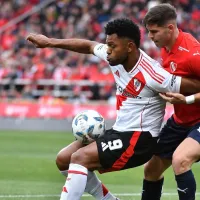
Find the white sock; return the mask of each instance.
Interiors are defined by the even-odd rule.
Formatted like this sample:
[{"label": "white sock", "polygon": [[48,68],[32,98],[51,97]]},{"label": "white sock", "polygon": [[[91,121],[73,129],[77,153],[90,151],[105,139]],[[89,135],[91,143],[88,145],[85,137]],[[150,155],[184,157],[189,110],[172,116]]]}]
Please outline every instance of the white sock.
[{"label": "white sock", "polygon": [[87,177],[88,169],[83,166],[76,164],[70,164],[69,167],[67,179],[63,188],[63,190],[61,194],[60,200],[80,200],[81,197],[84,192],[86,185],[87,181]]},{"label": "white sock", "polygon": [[85,191],[86,192],[90,194],[97,200],[116,200],[116,197],[113,196],[104,185],[103,185],[94,172],[88,171],[88,175],[87,182],[86,186]]},{"label": "white sock", "polygon": [[[97,200],[116,200],[116,197],[112,195],[104,185],[103,185],[94,172],[88,171],[87,182],[86,186],[85,191],[86,192],[90,194]],[[68,170],[64,170],[66,171],[60,171],[60,173],[67,177],[68,173]]]},{"label": "white sock", "polygon": [[68,170],[63,170],[65,171],[60,171],[61,174],[66,177],[68,176]]}]

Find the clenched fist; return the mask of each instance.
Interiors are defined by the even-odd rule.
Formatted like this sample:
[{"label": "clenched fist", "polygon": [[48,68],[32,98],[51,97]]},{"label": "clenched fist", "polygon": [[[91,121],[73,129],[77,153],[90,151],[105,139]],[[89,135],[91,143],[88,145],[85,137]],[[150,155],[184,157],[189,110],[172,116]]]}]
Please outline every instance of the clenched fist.
[{"label": "clenched fist", "polygon": [[27,36],[27,40],[31,42],[38,48],[44,48],[49,46],[49,41],[50,39],[44,35],[40,34],[34,34],[32,33]]}]

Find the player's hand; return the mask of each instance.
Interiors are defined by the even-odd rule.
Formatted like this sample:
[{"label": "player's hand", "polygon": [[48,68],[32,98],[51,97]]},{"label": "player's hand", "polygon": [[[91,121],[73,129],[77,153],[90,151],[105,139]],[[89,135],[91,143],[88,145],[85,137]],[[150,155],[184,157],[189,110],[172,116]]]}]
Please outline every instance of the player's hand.
[{"label": "player's hand", "polygon": [[186,100],[184,95],[177,93],[173,93],[167,92],[169,93],[159,93],[159,94],[162,98],[168,102],[170,102],[172,104],[186,104]]},{"label": "player's hand", "polygon": [[43,48],[48,47],[49,43],[49,38],[41,34],[36,34],[30,33],[27,37],[26,39],[31,42],[38,48]]}]

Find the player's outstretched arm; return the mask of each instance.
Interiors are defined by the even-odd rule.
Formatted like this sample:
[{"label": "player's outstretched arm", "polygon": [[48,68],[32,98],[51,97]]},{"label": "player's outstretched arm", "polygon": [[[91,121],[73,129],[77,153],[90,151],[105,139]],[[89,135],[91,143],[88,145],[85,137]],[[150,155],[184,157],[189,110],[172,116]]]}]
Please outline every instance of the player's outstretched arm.
[{"label": "player's outstretched arm", "polygon": [[31,33],[27,36],[27,40],[34,44],[37,48],[47,48],[45,47],[54,48],[59,48],[68,50],[80,53],[87,54],[93,54],[94,50],[94,47],[98,44],[97,42],[84,39],[63,39],[49,38],[44,35]]},{"label": "player's outstretched arm", "polygon": [[185,104],[200,103],[200,93],[194,94],[195,95],[185,96],[184,95],[177,93],[173,93],[167,92],[169,93],[163,93],[165,94],[160,93],[159,95],[165,100],[173,104]]}]

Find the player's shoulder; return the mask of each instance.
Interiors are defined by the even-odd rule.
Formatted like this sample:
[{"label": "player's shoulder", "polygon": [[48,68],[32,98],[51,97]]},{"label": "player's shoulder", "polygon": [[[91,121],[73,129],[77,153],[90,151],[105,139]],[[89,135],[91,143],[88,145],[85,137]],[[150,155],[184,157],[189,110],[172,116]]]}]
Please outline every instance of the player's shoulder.
[{"label": "player's shoulder", "polygon": [[151,57],[146,53],[142,50],[140,48],[141,57],[140,55],[141,61],[145,61],[144,60],[148,62],[150,64],[152,64],[157,61]]},{"label": "player's shoulder", "polygon": [[192,35],[189,33],[183,32],[184,35],[182,43],[183,45],[188,47],[191,52],[192,52],[193,49],[200,48],[200,44],[198,40]]},{"label": "player's shoulder", "polygon": [[200,63],[200,46],[196,47],[195,47],[191,50],[190,54],[187,59],[188,59],[189,62],[195,64],[193,63],[197,64]]},{"label": "player's shoulder", "polygon": [[189,33],[183,32],[184,36],[184,38],[181,45],[187,49],[188,50],[187,55],[187,59],[192,58],[195,56],[200,56],[200,44],[198,40],[197,42],[197,39]]},{"label": "player's shoulder", "polygon": [[146,66],[148,63],[149,66],[156,67],[154,66],[159,67],[161,67],[160,63],[156,60],[151,57],[143,51],[140,49],[141,55],[142,53],[141,59],[141,63],[145,63],[144,64],[146,63]]}]

